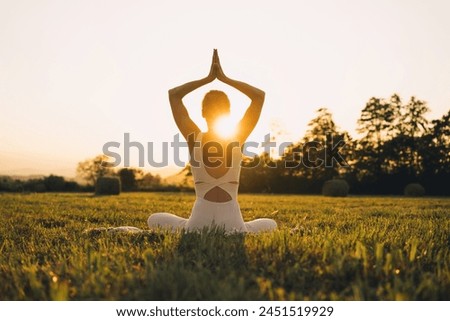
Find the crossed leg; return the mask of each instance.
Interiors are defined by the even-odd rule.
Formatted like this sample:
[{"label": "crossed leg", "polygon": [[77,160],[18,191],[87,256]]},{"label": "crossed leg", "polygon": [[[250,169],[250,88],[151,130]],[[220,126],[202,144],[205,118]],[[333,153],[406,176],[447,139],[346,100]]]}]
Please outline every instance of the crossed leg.
[{"label": "crossed leg", "polygon": [[254,232],[252,233],[260,232],[269,231],[273,230],[277,228],[277,223],[272,219],[264,218],[260,218],[262,219],[256,219],[252,221],[246,222],[245,221],[245,225],[246,227],[248,232]]},{"label": "crossed leg", "polygon": [[188,220],[170,213],[154,213],[148,218],[147,222],[149,227],[152,228],[156,228],[160,227],[161,228],[170,229],[174,231],[179,230],[184,228]]},{"label": "crossed leg", "polygon": [[[155,213],[150,216],[147,221],[149,228],[163,228],[170,229],[173,231],[184,229],[188,220],[189,219],[182,218],[173,214],[169,213]],[[272,219],[264,218],[248,221],[250,222],[245,222],[245,226],[248,232],[254,232],[252,233],[260,232],[269,231],[273,230],[277,228],[277,223]]]}]

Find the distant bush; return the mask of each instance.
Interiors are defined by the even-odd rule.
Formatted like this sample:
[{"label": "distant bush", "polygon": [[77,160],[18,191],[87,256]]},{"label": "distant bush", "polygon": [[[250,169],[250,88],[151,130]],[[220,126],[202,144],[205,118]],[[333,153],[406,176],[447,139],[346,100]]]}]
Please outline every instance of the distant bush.
[{"label": "distant bush", "polygon": [[82,188],[77,182],[71,181],[66,181],[64,187],[64,191],[70,192],[81,191],[83,190],[83,186]]},{"label": "distant bush", "polygon": [[404,190],[404,195],[409,196],[417,197],[424,196],[425,194],[425,189],[421,184],[417,183],[413,183],[406,185],[406,186]]},{"label": "distant bush", "polygon": [[325,196],[331,196],[336,197],[338,196],[343,197],[348,195],[349,190],[349,186],[347,182],[345,180],[341,179],[333,179],[325,182],[322,188],[322,194]]},{"label": "distant bush", "polygon": [[102,177],[98,178],[96,183],[95,190],[95,194],[98,195],[119,195],[121,191],[121,183],[119,178],[115,177],[111,177],[105,176],[106,177]]},{"label": "distant bush", "polygon": [[41,183],[40,182],[36,183],[33,187],[33,191],[37,193],[43,193],[47,191],[46,186],[44,183]]},{"label": "distant bush", "polygon": [[45,177],[43,180],[44,185],[45,183],[45,187],[46,191],[64,191],[66,182],[64,178],[64,177],[52,175]]},{"label": "distant bush", "polygon": [[23,183],[16,179],[14,179],[8,176],[1,176],[0,179],[0,191],[15,192],[19,192],[23,190]]}]

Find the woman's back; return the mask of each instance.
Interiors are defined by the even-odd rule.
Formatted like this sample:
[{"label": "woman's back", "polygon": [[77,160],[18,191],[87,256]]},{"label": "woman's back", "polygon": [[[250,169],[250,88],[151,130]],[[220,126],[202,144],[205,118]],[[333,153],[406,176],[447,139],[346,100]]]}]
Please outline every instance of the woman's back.
[{"label": "woman's back", "polygon": [[212,137],[206,133],[201,132],[197,135],[196,142],[191,152],[191,169],[194,179],[196,196],[212,202],[222,203],[237,199],[237,195],[239,183],[240,168],[242,157],[241,149],[238,142],[232,141],[218,140],[217,137]]}]

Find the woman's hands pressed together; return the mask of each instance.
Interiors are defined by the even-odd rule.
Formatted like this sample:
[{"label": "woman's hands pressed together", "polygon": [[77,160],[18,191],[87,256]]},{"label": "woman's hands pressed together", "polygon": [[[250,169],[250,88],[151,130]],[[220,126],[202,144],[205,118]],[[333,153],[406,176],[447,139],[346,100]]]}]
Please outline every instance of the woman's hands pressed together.
[{"label": "woman's hands pressed together", "polygon": [[209,81],[213,81],[213,80],[217,79],[221,81],[225,81],[227,79],[220,64],[220,61],[217,49],[214,49],[213,53],[212,62],[211,66],[210,71],[207,77]]}]

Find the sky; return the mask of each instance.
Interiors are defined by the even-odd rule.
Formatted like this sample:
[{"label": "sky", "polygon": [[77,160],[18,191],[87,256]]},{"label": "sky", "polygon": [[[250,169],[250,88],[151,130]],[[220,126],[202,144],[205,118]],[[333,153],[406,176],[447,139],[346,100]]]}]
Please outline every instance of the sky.
[{"label": "sky", "polygon": [[[0,5],[0,173],[13,175],[52,174],[74,177],[77,162],[101,154],[105,142],[117,142],[123,147],[125,132],[134,141],[144,144],[153,143],[155,160],[162,159],[162,142],[172,142],[178,132],[170,110],[167,90],[186,82],[205,77],[209,71],[213,48],[217,48],[225,74],[231,78],[244,81],[265,91],[266,99],[260,121],[249,139],[260,143],[268,132],[278,141],[299,141],[318,108],[326,107],[332,112],[337,125],[355,136],[356,122],[365,103],[373,96],[387,98],[397,92],[405,102],[413,95],[427,102],[430,108],[429,119],[441,118],[450,108],[450,2],[433,0],[359,1],[145,1],[44,1],[1,0]],[[187,96],[184,101],[192,118],[205,131],[206,127],[200,111],[202,97],[210,88],[225,90],[230,97],[233,117],[240,118],[248,105],[248,99],[234,89],[216,81]],[[174,163],[169,149],[169,165],[162,168],[145,167],[150,171],[165,176],[180,170]],[[131,153],[131,165],[137,165],[137,151]],[[187,161],[187,151],[183,150],[181,158]],[[115,151],[123,155],[122,148]]]}]

